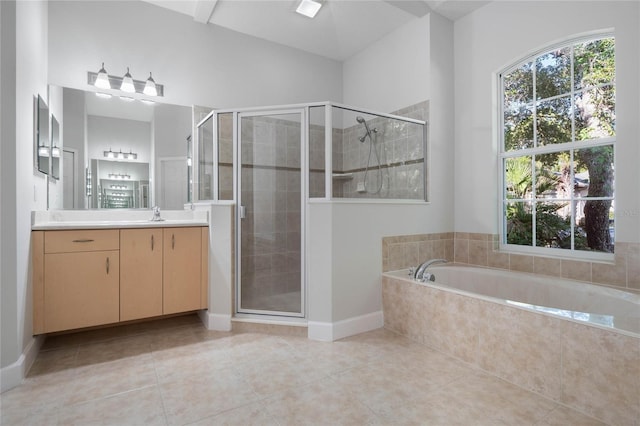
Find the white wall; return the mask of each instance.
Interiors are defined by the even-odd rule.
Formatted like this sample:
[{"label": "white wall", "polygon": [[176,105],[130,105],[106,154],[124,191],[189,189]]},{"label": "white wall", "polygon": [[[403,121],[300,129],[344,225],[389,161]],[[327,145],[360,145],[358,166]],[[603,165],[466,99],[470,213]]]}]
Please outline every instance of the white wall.
[{"label": "white wall", "polygon": [[113,75],[124,75],[128,66],[134,79],[145,80],[151,71],[157,83],[165,85],[165,102],[189,106],[193,104],[219,108],[294,103],[327,100],[342,101],[342,68],[339,62],[247,36],[215,26],[196,23],[190,17],[139,1],[115,2],[109,1],[71,2],[51,1],[49,5],[49,46],[50,52],[49,71],[50,83],[87,90],[87,71],[97,71],[103,61],[107,71]]},{"label": "white wall", "polygon": [[[328,205],[320,202],[309,204],[309,236],[308,272],[310,333],[312,322],[338,322],[368,315],[382,310],[381,290],[382,236],[431,233],[453,231],[453,126],[453,23],[447,19],[433,14],[413,21],[346,61],[344,68],[344,83],[345,103],[385,111],[393,111],[429,99],[428,174],[430,194],[428,203],[391,204],[377,203],[341,202]],[[331,281],[330,289],[325,285]]]},{"label": "white wall", "polygon": [[[33,100],[37,93],[47,97],[47,2],[33,1],[2,4],[2,52],[3,70],[13,62],[15,66],[15,116],[14,123],[4,121],[7,116],[3,112],[3,127],[15,125],[15,139],[5,141],[3,131],[2,182],[2,294],[2,342],[1,347],[2,389],[15,385],[22,377],[29,363],[29,348],[33,347],[31,290],[30,285],[30,211],[46,209],[46,179],[33,170]],[[7,43],[15,43],[15,62],[10,52],[5,56],[5,35]],[[13,21],[15,26],[7,23]],[[3,107],[5,95],[3,91]]]},{"label": "white wall", "polygon": [[496,84],[495,73],[535,50],[582,33],[612,28],[616,37],[616,100],[617,126],[616,179],[617,235],[619,241],[640,242],[640,196],[637,166],[639,155],[638,139],[640,118],[638,88],[640,40],[638,30],[640,26],[639,2],[589,1],[577,2],[494,2],[457,21],[455,25],[455,118],[456,126],[455,149],[455,230],[462,232],[497,233],[498,225],[498,176],[497,155],[498,143],[495,114],[496,106]]},{"label": "white wall", "polygon": [[430,39],[429,26],[430,16],[426,15],[422,18],[411,21],[345,61],[343,65],[343,102],[348,105],[365,107],[376,111],[391,112],[430,99]]}]

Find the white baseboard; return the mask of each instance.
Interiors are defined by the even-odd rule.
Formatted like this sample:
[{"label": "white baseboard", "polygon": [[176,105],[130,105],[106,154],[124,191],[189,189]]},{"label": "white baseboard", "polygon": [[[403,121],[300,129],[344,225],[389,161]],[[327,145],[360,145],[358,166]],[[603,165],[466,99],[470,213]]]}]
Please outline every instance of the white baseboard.
[{"label": "white baseboard", "polygon": [[380,328],[384,326],[384,319],[382,310],[372,313],[335,322],[336,323],[324,322],[320,322],[308,321],[308,338],[312,340],[325,341],[332,341],[373,330]]},{"label": "white baseboard", "polygon": [[200,310],[198,314],[205,327],[209,330],[226,331],[231,331],[232,327],[231,322],[231,315],[219,314],[210,313],[209,311],[205,310]]},{"label": "white baseboard", "polygon": [[27,346],[16,362],[4,367],[0,371],[0,392],[3,392],[19,385],[22,383],[27,373],[35,361],[42,345],[44,341],[44,336],[36,336]]}]

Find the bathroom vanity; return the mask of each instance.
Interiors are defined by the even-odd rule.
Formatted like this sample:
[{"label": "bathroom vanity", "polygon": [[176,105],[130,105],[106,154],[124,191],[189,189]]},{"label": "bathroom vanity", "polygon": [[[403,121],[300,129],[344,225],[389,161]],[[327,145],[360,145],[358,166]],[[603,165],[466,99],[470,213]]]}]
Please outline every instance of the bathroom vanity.
[{"label": "bathroom vanity", "polygon": [[203,309],[207,309],[208,279],[208,251],[209,229],[206,218],[154,221],[149,220],[35,221],[32,227],[33,334],[41,334],[109,324]]}]

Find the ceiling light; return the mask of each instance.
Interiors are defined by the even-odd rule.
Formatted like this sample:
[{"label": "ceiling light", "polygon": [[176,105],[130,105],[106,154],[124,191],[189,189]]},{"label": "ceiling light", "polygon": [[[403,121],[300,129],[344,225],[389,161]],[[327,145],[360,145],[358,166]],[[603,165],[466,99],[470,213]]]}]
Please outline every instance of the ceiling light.
[{"label": "ceiling light", "polygon": [[296,12],[310,18],[314,18],[317,13],[320,9],[322,5],[320,2],[312,0],[301,0],[296,9]]},{"label": "ceiling light", "polygon": [[102,66],[97,75],[94,85],[99,88],[104,89],[111,89],[111,85],[110,84],[108,75],[104,67],[104,63],[102,63]]},{"label": "ceiling light", "polygon": [[125,92],[131,93],[135,93],[136,92],[133,79],[130,73],[129,74],[129,69],[127,66],[127,71],[123,78],[123,80],[120,89],[121,90]]},{"label": "ceiling light", "polygon": [[146,81],[145,86],[143,90],[143,93],[150,96],[157,96],[157,91],[155,82],[152,77],[151,72],[149,77]]}]

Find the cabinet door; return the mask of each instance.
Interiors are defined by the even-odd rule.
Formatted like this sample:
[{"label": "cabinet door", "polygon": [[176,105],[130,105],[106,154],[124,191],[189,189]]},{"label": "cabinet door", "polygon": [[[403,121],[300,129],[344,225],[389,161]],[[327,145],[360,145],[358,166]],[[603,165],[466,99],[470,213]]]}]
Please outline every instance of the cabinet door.
[{"label": "cabinet door", "polygon": [[118,322],[119,318],[119,254],[118,250],[108,251],[82,252],[72,253],[48,253],[44,255],[45,282],[44,297],[44,323],[46,332],[51,332]]},{"label": "cabinet door", "polygon": [[163,233],[164,238],[163,243],[163,314],[169,314],[200,309],[201,285],[201,227],[186,227],[184,228],[164,228]]},{"label": "cabinet door", "polygon": [[145,229],[124,229],[120,231],[120,253],[121,257],[120,272],[120,320],[125,321],[162,315],[162,250],[163,238],[162,229],[153,228]]}]

